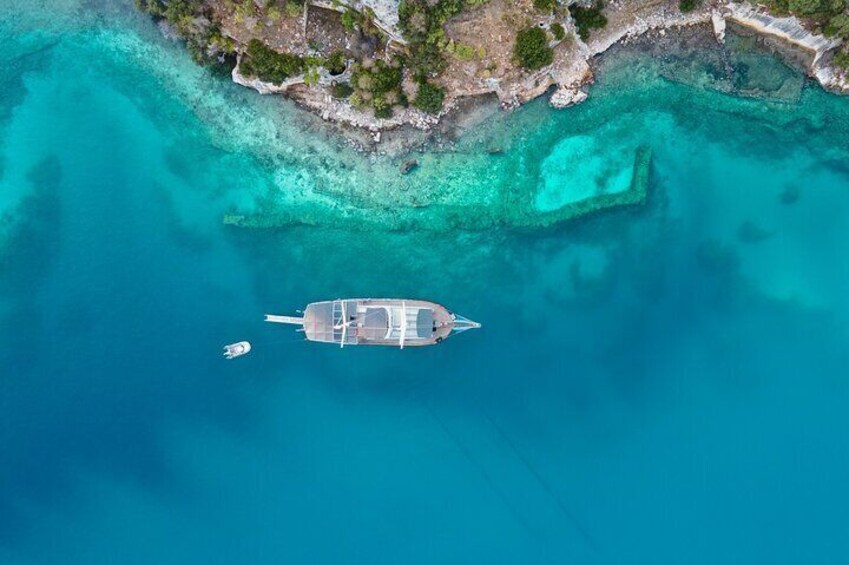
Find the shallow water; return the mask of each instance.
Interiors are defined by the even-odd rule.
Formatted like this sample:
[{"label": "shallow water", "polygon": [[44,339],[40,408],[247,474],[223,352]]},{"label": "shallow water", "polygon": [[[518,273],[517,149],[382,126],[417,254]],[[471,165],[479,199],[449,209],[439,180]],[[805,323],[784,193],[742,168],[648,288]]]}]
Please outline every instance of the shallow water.
[{"label": "shallow water", "polygon": [[[540,101],[512,114],[502,114],[458,141],[456,153],[420,155],[421,169],[403,179],[394,160],[357,155],[317,129],[317,122],[278,98],[263,98],[208,76],[127,4],[66,2],[48,10],[23,3],[0,6],[4,49],[0,75],[0,396],[0,560],[11,563],[422,563],[445,562],[562,563],[844,563],[849,553],[846,420],[849,241],[848,101],[806,85],[797,98],[766,102],[723,94],[687,53],[676,63],[625,51],[609,58],[587,104],[557,113]],[[289,313],[312,300],[357,295],[418,296],[437,300],[485,326],[427,350],[344,349],[304,343],[295,333],[261,323],[264,312]],[[624,158],[646,144],[654,153],[647,205],[609,211],[542,229],[444,230],[452,226],[549,223],[532,205],[543,187],[555,203],[594,192]],[[262,210],[269,203],[293,223],[319,224],[266,231],[228,228],[220,222],[225,212]],[[251,355],[229,363],[218,358],[221,344],[242,339],[255,343]],[[794,72],[774,63],[762,87],[785,89]],[[368,229],[350,229],[360,210],[378,210]],[[585,138],[598,161],[574,159]],[[435,201],[412,216],[408,206],[417,196]],[[381,180],[380,187],[360,194],[365,178]]]}]

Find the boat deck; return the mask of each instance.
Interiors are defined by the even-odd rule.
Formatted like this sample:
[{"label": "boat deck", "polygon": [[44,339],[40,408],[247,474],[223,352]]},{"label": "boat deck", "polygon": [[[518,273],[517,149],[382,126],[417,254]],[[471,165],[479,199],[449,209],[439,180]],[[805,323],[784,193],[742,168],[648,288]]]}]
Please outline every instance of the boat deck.
[{"label": "boat deck", "polygon": [[318,302],[310,304],[304,313],[303,324],[308,339],[315,341],[337,343],[344,345],[369,344],[377,345],[412,346],[430,345],[442,340],[451,333],[454,322],[453,316],[442,306],[428,301],[389,299],[361,299]]}]

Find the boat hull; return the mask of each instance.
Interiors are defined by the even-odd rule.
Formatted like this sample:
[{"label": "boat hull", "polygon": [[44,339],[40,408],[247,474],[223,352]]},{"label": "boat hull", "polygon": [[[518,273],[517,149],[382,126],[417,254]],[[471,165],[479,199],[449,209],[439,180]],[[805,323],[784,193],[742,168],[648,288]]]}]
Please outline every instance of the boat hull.
[{"label": "boat hull", "polygon": [[400,346],[402,339],[404,347],[417,347],[437,344],[450,335],[453,327],[452,314],[443,306],[429,301],[392,299],[346,299],[311,303],[304,311],[304,330],[308,340],[343,345],[365,345]]},{"label": "boat hull", "polygon": [[342,347],[350,345],[368,345],[402,347],[420,347],[438,344],[451,335],[480,325],[450,312],[447,308],[437,303],[423,300],[382,298],[378,299],[343,299],[310,303],[305,309],[302,317],[267,315],[266,320],[270,322],[301,325],[307,339],[313,341],[338,344]]}]

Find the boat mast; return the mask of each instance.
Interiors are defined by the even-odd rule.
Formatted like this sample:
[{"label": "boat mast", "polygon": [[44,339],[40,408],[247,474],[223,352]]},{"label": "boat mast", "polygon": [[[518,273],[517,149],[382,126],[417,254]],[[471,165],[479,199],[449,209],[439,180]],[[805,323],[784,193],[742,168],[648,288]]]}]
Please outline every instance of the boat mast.
[{"label": "boat mast", "polygon": [[403,349],[406,335],[407,325],[406,305],[405,301],[402,301],[401,306],[401,325],[399,342],[400,346],[400,349]]},{"label": "boat mast", "polygon": [[340,348],[344,348],[345,340],[346,340],[348,324],[346,310],[346,300],[340,300],[341,304],[342,326],[342,334],[340,344]]}]

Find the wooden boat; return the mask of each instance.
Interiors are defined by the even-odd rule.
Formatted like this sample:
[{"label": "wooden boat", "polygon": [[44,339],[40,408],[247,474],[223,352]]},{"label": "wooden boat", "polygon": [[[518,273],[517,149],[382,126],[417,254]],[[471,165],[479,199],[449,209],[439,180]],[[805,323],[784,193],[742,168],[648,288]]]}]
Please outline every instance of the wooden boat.
[{"label": "wooden boat", "polygon": [[377,345],[405,347],[433,345],[441,342],[449,336],[474,328],[479,328],[480,324],[450,312],[443,306],[429,301],[398,299],[338,299],[331,301],[314,302],[308,305],[301,316],[266,315],[265,320],[269,322],[299,325],[305,333],[306,340],[339,344],[341,348],[350,345]]}]

